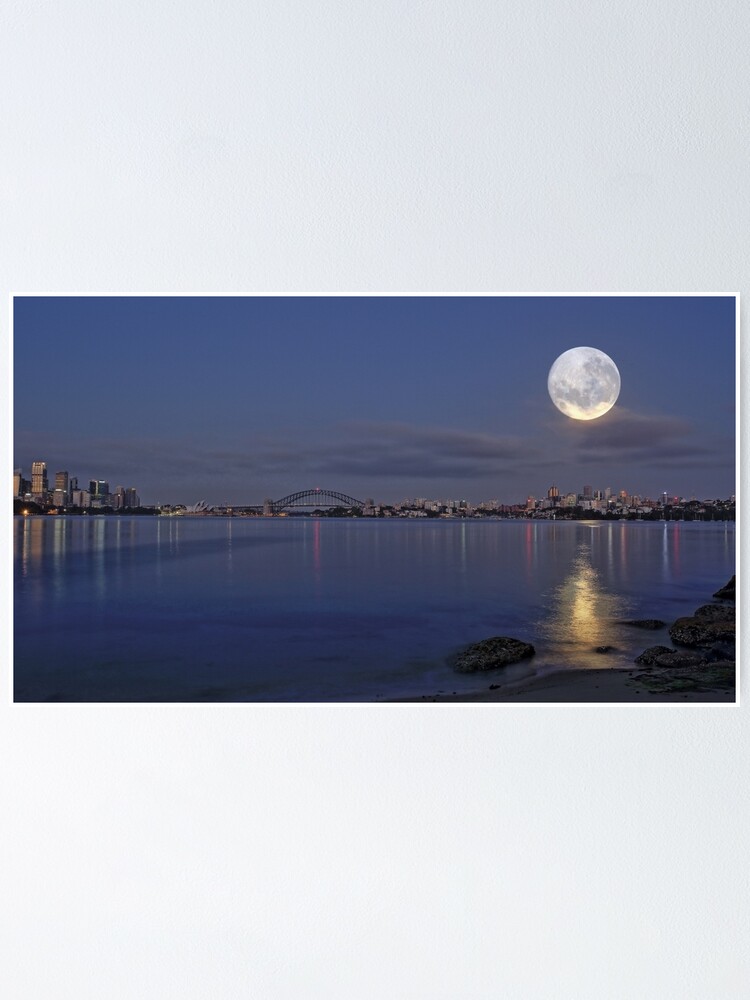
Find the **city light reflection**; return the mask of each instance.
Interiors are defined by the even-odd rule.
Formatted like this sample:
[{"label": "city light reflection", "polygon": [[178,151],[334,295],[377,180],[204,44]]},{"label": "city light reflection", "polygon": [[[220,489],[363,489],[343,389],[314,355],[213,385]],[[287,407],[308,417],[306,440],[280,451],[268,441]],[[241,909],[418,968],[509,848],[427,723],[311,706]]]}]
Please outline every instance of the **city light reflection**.
[{"label": "city light reflection", "polygon": [[537,546],[538,524],[529,522],[526,522],[524,540],[525,565],[527,581],[531,581],[535,578],[538,554]]},{"label": "city light reflection", "polygon": [[320,534],[321,524],[319,519],[315,519],[313,523],[313,565],[315,592],[316,599],[320,597],[321,589],[321,539]]},{"label": "city light reflection", "polygon": [[94,568],[94,585],[97,596],[102,599],[106,596],[106,589],[107,577],[105,563],[105,536],[106,526],[104,517],[97,517],[92,519],[93,536],[92,545]]}]

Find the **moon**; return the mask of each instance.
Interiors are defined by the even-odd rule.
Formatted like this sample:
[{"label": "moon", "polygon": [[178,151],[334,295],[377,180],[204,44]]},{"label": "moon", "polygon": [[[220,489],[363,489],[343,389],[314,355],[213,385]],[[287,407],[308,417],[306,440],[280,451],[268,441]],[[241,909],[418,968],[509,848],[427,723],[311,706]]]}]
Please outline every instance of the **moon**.
[{"label": "moon", "polygon": [[547,382],[549,394],[556,407],[567,416],[579,420],[591,420],[600,417],[610,410],[618,398],[621,384],[619,371],[610,357],[596,348],[581,346],[566,351],[557,358],[550,369]]}]

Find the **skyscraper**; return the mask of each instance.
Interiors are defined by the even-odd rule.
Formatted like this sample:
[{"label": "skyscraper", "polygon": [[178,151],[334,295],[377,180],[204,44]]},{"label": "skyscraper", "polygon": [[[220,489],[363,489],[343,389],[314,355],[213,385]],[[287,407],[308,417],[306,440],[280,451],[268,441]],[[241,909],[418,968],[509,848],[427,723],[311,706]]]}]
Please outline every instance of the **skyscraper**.
[{"label": "skyscraper", "polygon": [[58,494],[62,495],[63,499],[63,503],[69,502],[70,492],[69,473],[66,471],[59,471],[55,473],[55,503],[58,504]]},{"label": "skyscraper", "polygon": [[35,495],[39,495],[46,494],[49,490],[46,462],[41,461],[32,462],[32,487],[31,492]]}]

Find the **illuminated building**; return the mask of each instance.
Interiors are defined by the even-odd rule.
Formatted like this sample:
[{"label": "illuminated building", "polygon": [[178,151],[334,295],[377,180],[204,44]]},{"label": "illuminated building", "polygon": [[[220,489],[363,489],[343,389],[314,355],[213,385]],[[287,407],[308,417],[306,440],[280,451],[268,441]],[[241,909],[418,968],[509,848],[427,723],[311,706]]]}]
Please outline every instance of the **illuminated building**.
[{"label": "illuminated building", "polygon": [[68,503],[70,494],[69,472],[65,471],[59,471],[55,473],[54,501],[56,506],[63,506]]},{"label": "illuminated building", "polygon": [[37,495],[46,494],[49,490],[46,463],[41,461],[32,462],[32,486],[31,490],[32,494]]},{"label": "illuminated building", "polygon": [[92,498],[94,497],[103,498],[109,495],[109,483],[105,481],[98,481],[92,480],[89,484],[89,492]]}]

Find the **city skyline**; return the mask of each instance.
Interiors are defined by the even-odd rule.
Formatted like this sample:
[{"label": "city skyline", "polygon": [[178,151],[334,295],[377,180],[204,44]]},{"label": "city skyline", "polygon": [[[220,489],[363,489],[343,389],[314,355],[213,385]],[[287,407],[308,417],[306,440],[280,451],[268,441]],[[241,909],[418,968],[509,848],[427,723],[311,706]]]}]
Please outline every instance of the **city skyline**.
[{"label": "city skyline", "polygon": [[[394,500],[370,498],[377,504],[397,505],[418,502],[441,503],[469,503],[473,508],[493,503],[502,506],[522,506],[533,500],[540,502],[553,498],[570,503],[574,496],[580,500],[613,501],[621,499],[659,503],[695,500],[700,501],[734,501],[734,494],[721,495],[714,493],[698,496],[694,494],[688,496],[666,490],[654,496],[625,488],[617,489],[597,485],[585,484],[579,489],[570,488],[570,484],[564,484],[561,488],[554,482],[547,490],[517,498],[490,496],[475,498],[459,490],[450,494],[419,497],[412,492]],[[117,486],[110,490],[110,483],[104,480],[87,479],[73,475],[67,470],[54,471],[54,489],[50,482],[50,464],[43,460],[31,462],[32,476],[30,480],[23,477],[23,467],[14,468],[14,498],[33,497],[41,493],[46,493],[52,506],[81,506],[76,501],[76,494],[88,493],[92,499],[101,501],[100,505],[120,493],[129,495],[129,499],[138,499],[138,503],[119,504],[118,506],[140,506],[140,500],[134,487]],[[282,497],[264,497],[263,501],[228,506],[261,506],[269,499],[275,502]],[[165,504],[144,504],[144,506],[186,505],[184,498]],[[64,505],[58,494],[62,489],[66,494]],[[329,488],[318,488],[325,494]],[[24,483],[29,489],[22,490]],[[209,507],[220,507],[218,503]]]},{"label": "city skyline", "polygon": [[[449,497],[517,503],[544,494],[553,483],[578,491],[586,484],[645,496],[726,497],[735,494],[735,300],[731,297],[421,297],[363,298],[136,299],[24,298],[14,302],[15,406],[15,466],[27,470],[44,455],[50,469],[78,469],[79,480],[137,481],[143,503],[257,504],[296,489],[320,486],[393,503],[407,496]],[[592,422],[571,421],[557,412],[546,391],[547,372],[561,351],[582,344],[598,347],[615,359],[622,376],[622,394],[610,413]]]}]

